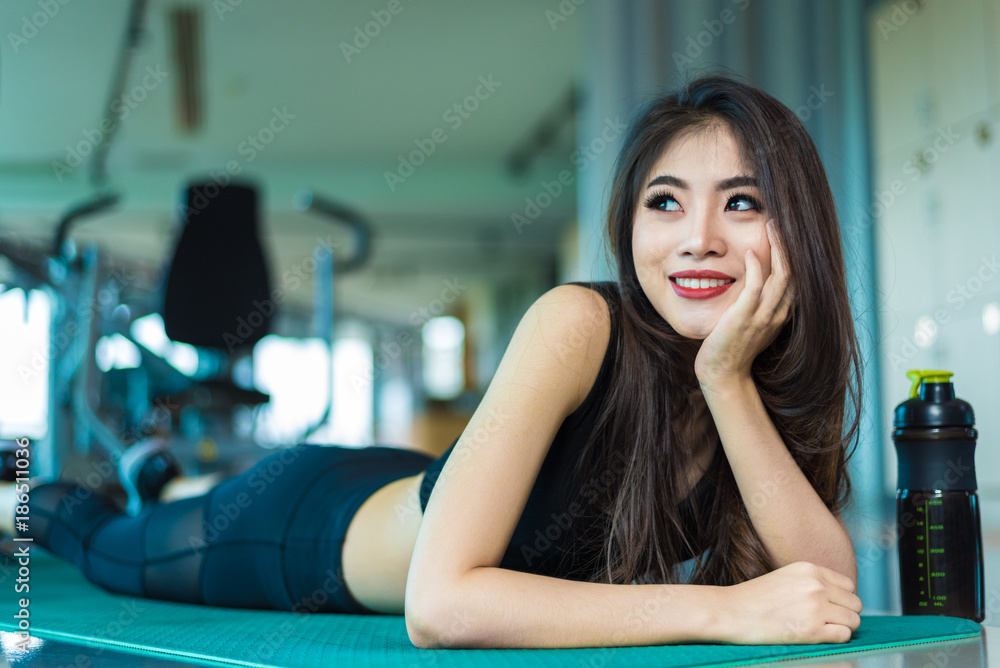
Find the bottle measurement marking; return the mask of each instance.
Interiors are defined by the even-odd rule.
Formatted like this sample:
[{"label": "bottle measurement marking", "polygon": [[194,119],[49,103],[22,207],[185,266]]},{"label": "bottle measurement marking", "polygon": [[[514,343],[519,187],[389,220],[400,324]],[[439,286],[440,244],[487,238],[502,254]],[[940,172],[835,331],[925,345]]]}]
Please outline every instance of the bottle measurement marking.
[{"label": "bottle measurement marking", "polygon": [[933,591],[930,576],[929,529],[930,531],[929,502],[925,498],[924,519],[928,526],[924,532],[925,542],[925,548],[927,551],[925,560],[927,563],[927,576],[928,590]]},{"label": "bottle measurement marking", "polygon": [[925,531],[923,536],[925,545],[925,556],[927,571],[927,589],[930,593],[928,601],[923,601],[919,604],[926,607],[929,602],[932,607],[944,607],[948,595],[936,594],[936,588],[931,587],[932,582],[931,578],[945,578],[945,571],[931,571],[930,562],[933,554],[945,554],[945,548],[930,548],[930,531],[944,531],[944,524],[933,524],[930,515],[930,506],[943,506],[942,499],[925,499],[923,508],[924,514]]},{"label": "bottle measurement marking", "polygon": [[[947,576],[946,566],[937,555],[947,555],[950,551],[937,540],[939,547],[931,547],[930,531],[945,531],[945,519],[942,513],[936,513],[935,517],[931,517],[931,506],[943,507],[944,503],[942,499],[916,496],[912,502],[918,518],[914,525],[916,543],[915,547],[916,557],[914,561],[918,572],[925,571],[923,575],[917,577],[919,593],[916,605],[922,609],[934,608],[946,609],[949,597],[946,586],[944,593],[934,584],[934,580],[944,580]],[[934,568],[930,562],[935,559]]]}]

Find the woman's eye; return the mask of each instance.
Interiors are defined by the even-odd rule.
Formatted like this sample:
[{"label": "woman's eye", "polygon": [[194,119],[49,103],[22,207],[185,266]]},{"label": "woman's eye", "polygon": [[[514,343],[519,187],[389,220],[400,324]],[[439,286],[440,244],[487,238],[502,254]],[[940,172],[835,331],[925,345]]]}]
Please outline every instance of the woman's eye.
[{"label": "woman's eye", "polygon": [[654,194],[647,199],[645,203],[646,208],[663,211],[680,211],[679,204],[671,194]]},{"label": "woman's eye", "polygon": [[[762,208],[758,200],[748,195],[739,195],[739,194],[732,197],[727,204],[727,211],[742,211],[761,210]],[[730,208],[730,205],[742,202],[749,205],[749,206],[738,207],[734,209]]]}]

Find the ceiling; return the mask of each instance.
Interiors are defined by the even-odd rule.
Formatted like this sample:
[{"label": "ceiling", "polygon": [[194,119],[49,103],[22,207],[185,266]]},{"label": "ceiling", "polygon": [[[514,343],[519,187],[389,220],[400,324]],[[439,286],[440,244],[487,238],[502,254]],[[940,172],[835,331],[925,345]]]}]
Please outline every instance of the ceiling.
[{"label": "ceiling", "polygon": [[[114,108],[120,124],[108,151],[106,181],[98,185],[123,195],[115,212],[90,219],[73,234],[80,242],[94,240],[115,257],[160,266],[167,258],[177,223],[176,206],[186,180],[228,170],[259,184],[264,202],[262,221],[274,277],[302,261],[333,228],[321,218],[292,208],[293,194],[305,187],[365,214],[376,233],[370,265],[338,283],[339,307],[344,311],[399,323],[440,293],[445,278],[497,281],[552,274],[560,235],[574,218],[576,201],[573,191],[555,198],[531,226],[518,230],[511,220],[561,169],[569,169],[575,131],[571,114],[558,123],[552,140],[523,175],[513,176],[508,168],[509,157],[560,107],[578,77],[579,14],[552,26],[546,13],[555,3],[520,0],[501,2],[332,2],[313,0],[286,2],[149,0],[144,34],[128,72],[125,103]],[[58,4],[53,16],[42,15],[38,0],[6,0],[0,4],[0,23],[20,38],[2,40],[0,68],[0,232],[37,240],[50,237],[58,213],[96,191],[91,162],[74,166],[72,150],[82,153],[97,143],[125,33],[130,4],[127,0]],[[203,123],[189,132],[180,123],[182,68],[173,55],[170,13],[180,6],[198,10],[197,66]],[[416,150],[423,163],[391,185],[385,176]],[[309,303],[307,286],[289,295],[293,302]]]}]

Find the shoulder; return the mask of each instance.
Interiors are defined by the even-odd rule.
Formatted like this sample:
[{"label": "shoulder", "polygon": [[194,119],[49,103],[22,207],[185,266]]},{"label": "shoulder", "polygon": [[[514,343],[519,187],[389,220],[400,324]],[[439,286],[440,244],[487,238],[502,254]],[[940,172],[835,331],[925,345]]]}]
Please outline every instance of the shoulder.
[{"label": "shoulder", "polygon": [[609,314],[607,299],[602,294],[617,291],[613,284],[590,283],[591,287],[578,283],[566,283],[554,287],[545,292],[536,300],[535,304],[550,307],[563,308],[577,315],[608,318]]},{"label": "shoulder", "polygon": [[[561,337],[561,342],[565,348],[579,347],[595,339],[607,341],[611,327],[611,315],[608,299],[616,296],[604,297],[596,283],[594,289],[571,283],[567,283],[552,288],[540,296],[529,309],[535,321]],[[603,286],[604,294],[608,294],[608,288]]]},{"label": "shoulder", "polygon": [[612,330],[611,310],[608,301],[617,299],[616,287],[614,283],[594,284],[594,289],[582,285],[567,283],[552,288],[538,298],[529,311],[535,311],[532,317],[538,328],[538,332],[557,359],[574,371],[576,387],[572,410],[579,407],[596,381],[610,342]]}]

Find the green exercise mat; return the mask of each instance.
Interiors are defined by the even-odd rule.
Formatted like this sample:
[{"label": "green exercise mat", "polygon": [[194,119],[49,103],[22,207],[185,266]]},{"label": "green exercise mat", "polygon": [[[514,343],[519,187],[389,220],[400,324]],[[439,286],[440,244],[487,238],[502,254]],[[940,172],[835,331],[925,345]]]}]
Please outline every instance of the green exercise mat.
[{"label": "green exercise mat", "polygon": [[[981,626],[972,621],[950,617],[916,616],[863,616],[862,625],[848,644],[751,646],[713,644],[601,648],[432,650],[417,649],[408,641],[403,616],[319,614],[216,608],[110,594],[90,583],[71,565],[35,547],[31,548],[29,610],[32,635],[83,643],[82,654],[99,655],[105,648],[222,665],[257,666],[333,666],[348,665],[422,668],[426,666],[619,666],[640,667],[725,666],[844,653],[945,640],[980,638]],[[16,631],[14,615],[24,594],[15,593],[16,568],[0,566],[0,630]]]}]

